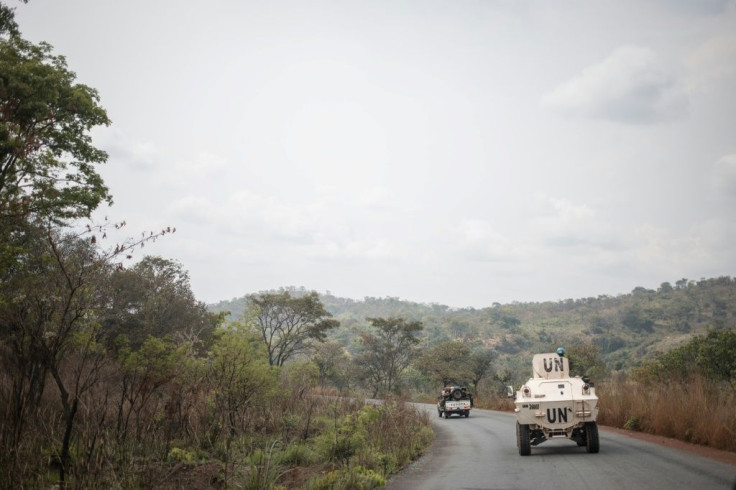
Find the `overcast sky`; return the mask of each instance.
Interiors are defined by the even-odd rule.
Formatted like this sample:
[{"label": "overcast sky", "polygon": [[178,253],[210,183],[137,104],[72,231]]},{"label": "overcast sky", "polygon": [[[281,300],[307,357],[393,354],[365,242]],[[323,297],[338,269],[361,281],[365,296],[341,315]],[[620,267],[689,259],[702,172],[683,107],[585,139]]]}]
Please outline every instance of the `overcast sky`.
[{"label": "overcast sky", "polygon": [[541,301],[627,293],[637,286],[657,288],[662,282],[736,274],[736,2],[732,0],[506,0],[444,1],[32,0],[26,5],[10,0],[24,38],[51,43],[83,83],[96,88],[114,124],[93,134],[95,143],[110,153],[109,162],[100,170],[116,202],[98,215],[128,222],[127,234],[174,225],[178,231],[142,251],[179,261],[189,271],[196,298],[209,303],[283,286],[299,286],[356,299],[391,296],[418,302],[480,307],[515,301]]}]

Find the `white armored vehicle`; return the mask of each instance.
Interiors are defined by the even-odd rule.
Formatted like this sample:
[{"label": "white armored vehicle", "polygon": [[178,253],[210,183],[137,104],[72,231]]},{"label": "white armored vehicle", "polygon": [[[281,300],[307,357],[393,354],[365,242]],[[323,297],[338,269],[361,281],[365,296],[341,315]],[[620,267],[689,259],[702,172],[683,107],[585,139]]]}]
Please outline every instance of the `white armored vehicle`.
[{"label": "white armored vehicle", "polygon": [[[533,376],[516,392],[515,401],[517,445],[521,456],[531,455],[531,446],[535,446],[551,438],[567,438],[586,448],[588,453],[597,453],[599,449],[599,439],[596,419],[598,412],[597,399],[594,386],[587,377],[570,377],[569,368],[569,361],[564,355],[564,349],[560,348],[556,353],[537,354],[533,358]],[[514,389],[509,387],[511,397]]]}]

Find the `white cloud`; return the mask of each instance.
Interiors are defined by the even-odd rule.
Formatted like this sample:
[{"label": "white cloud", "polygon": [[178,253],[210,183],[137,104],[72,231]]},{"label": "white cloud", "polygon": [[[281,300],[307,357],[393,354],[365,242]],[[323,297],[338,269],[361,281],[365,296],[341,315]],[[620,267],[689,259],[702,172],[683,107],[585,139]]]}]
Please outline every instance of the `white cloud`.
[{"label": "white cloud", "polygon": [[94,131],[93,136],[95,145],[108,152],[109,157],[108,161],[108,165],[114,165],[121,164],[127,169],[142,171],[148,170],[155,165],[158,160],[163,156],[163,153],[154,141],[139,139],[134,137],[123,130],[116,127],[110,127],[108,128],[99,128]]},{"label": "white cloud", "polygon": [[571,247],[595,249],[615,249],[623,247],[614,225],[599,217],[597,211],[589,205],[576,203],[569,199],[541,195],[539,199],[538,215],[531,220],[535,236],[539,242],[554,248],[567,248]]},{"label": "white cloud", "polygon": [[687,115],[689,100],[678,73],[651,49],[635,46],[624,46],[617,49],[607,58],[601,62],[585,68],[579,75],[567,82],[560,85],[542,99],[543,104],[560,113],[589,118],[604,119],[628,123],[645,123],[675,119]]},{"label": "white cloud", "polygon": [[378,261],[378,262],[393,261],[401,255],[390,241],[382,238],[361,240],[339,240],[331,239],[325,236],[318,236],[313,243],[305,248],[304,255],[312,260],[332,262],[338,264]]},{"label": "white cloud", "polygon": [[722,195],[728,198],[736,198],[736,154],[731,154],[721,157],[711,169],[710,178],[712,187]]},{"label": "white cloud", "polygon": [[733,244],[736,237],[736,227],[730,221],[721,219],[709,219],[682,232],[659,228],[649,225],[644,225],[631,229],[631,234],[634,246],[632,258],[641,270],[664,277],[671,275],[678,275],[694,277],[723,275],[723,264],[732,263],[734,259]]},{"label": "white cloud", "polygon": [[450,232],[453,240],[462,255],[471,261],[488,262],[517,261],[518,256],[513,243],[510,239],[494,229],[486,220],[463,218]]},{"label": "white cloud", "polygon": [[733,79],[736,75],[736,30],[709,38],[692,51],[686,59],[686,64],[689,74],[689,82],[691,90],[698,93],[712,91],[715,85],[722,81]]}]

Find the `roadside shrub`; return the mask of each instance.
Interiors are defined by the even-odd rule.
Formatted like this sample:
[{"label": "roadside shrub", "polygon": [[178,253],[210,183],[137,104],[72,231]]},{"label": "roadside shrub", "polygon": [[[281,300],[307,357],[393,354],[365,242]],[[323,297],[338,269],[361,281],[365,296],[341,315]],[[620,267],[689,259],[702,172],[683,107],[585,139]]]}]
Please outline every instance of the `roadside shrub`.
[{"label": "roadside shrub", "polygon": [[358,466],[351,469],[342,469],[333,471],[322,477],[315,478],[309,481],[307,485],[307,490],[367,490],[381,487],[386,484],[386,479],[379,474],[372,470]]},{"label": "roadside shrub", "polygon": [[167,457],[167,461],[172,462],[179,462],[190,463],[195,460],[195,455],[190,452],[180,448],[174,447],[168,452]]},{"label": "roadside shrub", "polygon": [[633,431],[639,431],[640,429],[640,421],[639,417],[634,416],[634,417],[629,418],[622,428]]},{"label": "roadside shrub", "polygon": [[347,464],[355,454],[360,444],[360,439],[354,435],[340,434],[340,430],[336,436],[335,431],[329,431],[319,436],[315,442],[319,452],[323,457],[325,461],[335,461]]},{"label": "roadside shrub", "polygon": [[243,488],[250,490],[273,490],[283,487],[277,486],[277,482],[285,473],[283,466],[279,464],[275,455],[276,442],[273,442],[269,447],[264,450],[257,450],[248,457],[249,467],[243,483]]},{"label": "roadside shrub", "polygon": [[283,465],[291,465],[302,466],[314,463],[319,459],[317,454],[305,444],[298,443],[289,445],[284,451],[279,454],[278,462]]}]

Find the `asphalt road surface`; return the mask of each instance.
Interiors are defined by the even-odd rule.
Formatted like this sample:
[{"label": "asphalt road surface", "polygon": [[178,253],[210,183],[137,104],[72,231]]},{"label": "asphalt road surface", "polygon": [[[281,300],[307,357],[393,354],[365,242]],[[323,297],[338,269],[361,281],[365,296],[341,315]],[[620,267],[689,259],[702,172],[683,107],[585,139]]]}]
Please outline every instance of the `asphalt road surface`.
[{"label": "asphalt road surface", "polygon": [[554,439],[532,447],[531,456],[520,456],[516,446],[515,415],[501,412],[473,409],[469,418],[453,416],[449,419],[438,418],[435,406],[419,404],[421,408],[430,411],[436,434],[435,441],[424,456],[390,480],[385,488],[392,490],[420,489],[424,490],[559,489],[614,489],[618,490],[655,489],[736,489],[736,467],[687,452],[636,439],[600,429],[600,453],[590,455],[585,449],[566,439]]}]

